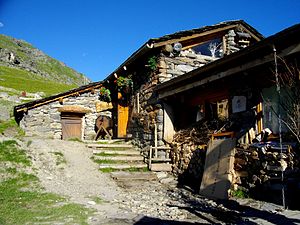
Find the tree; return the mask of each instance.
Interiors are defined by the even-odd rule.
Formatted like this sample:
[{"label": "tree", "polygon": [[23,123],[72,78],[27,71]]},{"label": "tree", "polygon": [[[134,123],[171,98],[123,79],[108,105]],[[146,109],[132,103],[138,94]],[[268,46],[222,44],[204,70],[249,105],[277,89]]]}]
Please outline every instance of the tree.
[{"label": "tree", "polygon": [[280,72],[278,72],[278,82],[280,86],[281,93],[281,97],[280,106],[283,112],[286,116],[281,119],[281,120],[296,138],[300,145],[300,70],[296,63],[292,64],[292,63],[288,64],[285,60],[277,56],[280,63],[278,66]]}]

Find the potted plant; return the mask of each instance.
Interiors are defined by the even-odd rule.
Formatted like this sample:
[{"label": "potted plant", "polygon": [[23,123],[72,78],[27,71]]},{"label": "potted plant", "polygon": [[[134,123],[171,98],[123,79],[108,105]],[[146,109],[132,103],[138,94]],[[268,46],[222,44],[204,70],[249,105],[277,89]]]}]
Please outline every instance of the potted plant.
[{"label": "potted plant", "polygon": [[99,100],[107,102],[111,102],[111,95],[110,90],[104,87],[101,87],[99,93]]},{"label": "potted plant", "polygon": [[132,90],[133,86],[133,82],[132,81],[131,76],[127,77],[123,77],[121,76],[117,78],[116,82],[118,89],[118,91],[128,94]]}]

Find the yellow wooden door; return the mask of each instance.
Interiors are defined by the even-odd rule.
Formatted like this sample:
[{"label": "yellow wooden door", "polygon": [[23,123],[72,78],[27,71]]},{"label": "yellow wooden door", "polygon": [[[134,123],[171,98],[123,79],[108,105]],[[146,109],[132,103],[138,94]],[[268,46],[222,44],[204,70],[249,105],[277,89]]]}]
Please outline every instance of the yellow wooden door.
[{"label": "yellow wooden door", "polygon": [[128,106],[123,106],[118,104],[118,138],[126,138],[127,134],[127,130],[128,120],[129,111]]}]

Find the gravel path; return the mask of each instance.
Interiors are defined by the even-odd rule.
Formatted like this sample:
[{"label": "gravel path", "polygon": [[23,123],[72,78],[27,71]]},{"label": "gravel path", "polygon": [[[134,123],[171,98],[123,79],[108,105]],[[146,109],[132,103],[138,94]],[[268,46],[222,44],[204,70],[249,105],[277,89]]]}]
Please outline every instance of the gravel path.
[{"label": "gravel path", "polygon": [[[217,203],[196,194],[185,188],[178,188],[175,180],[167,174],[161,173],[156,174],[155,179],[142,179],[136,172],[134,176],[129,173],[120,172],[111,174],[115,179],[114,181],[110,174],[102,173],[98,170],[98,166],[90,158],[92,155],[92,150],[87,148],[84,143],[30,138],[26,138],[23,147],[27,150],[32,159],[34,167],[40,180],[46,191],[56,193],[67,197],[73,202],[82,204],[89,208],[95,209],[96,213],[89,219],[88,223],[92,225],[143,225],[148,224],[167,225],[198,224],[286,224],[300,224],[300,216],[299,211],[289,211],[277,212],[278,206],[267,203],[258,202],[254,200],[221,202]],[[99,203],[96,198],[104,200]],[[150,176],[154,175],[149,173]]]},{"label": "gravel path", "polygon": [[123,192],[110,177],[109,174],[102,173],[98,170],[98,166],[90,159],[93,150],[86,148],[85,144],[78,142],[68,142],[59,140],[37,139],[28,138],[26,141],[29,146],[27,147],[29,155],[32,157],[33,167],[37,169],[37,174],[45,191],[54,193],[68,197],[73,202],[85,205],[85,206],[96,210],[96,214],[89,221],[90,224],[105,224],[107,220],[115,220],[132,219],[137,215],[130,213],[126,210],[119,209],[117,204],[112,203],[113,200],[118,198]]}]

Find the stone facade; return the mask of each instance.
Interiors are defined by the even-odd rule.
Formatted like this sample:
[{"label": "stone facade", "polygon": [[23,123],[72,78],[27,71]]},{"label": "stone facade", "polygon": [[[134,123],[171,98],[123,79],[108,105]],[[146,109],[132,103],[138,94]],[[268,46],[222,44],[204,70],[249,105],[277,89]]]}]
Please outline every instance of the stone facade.
[{"label": "stone facade", "polygon": [[159,82],[160,83],[162,83],[179,76],[189,72],[207,64],[219,58],[214,58],[214,57],[198,54],[191,50],[185,50],[187,51],[183,51],[177,56],[164,56],[160,57],[158,64],[159,73],[157,74]]},{"label": "stone facade", "polygon": [[29,110],[24,116],[20,123],[21,128],[24,130],[27,136],[36,136],[48,138],[61,139],[62,135],[61,113],[59,112],[59,108],[66,106],[79,106],[89,110],[82,119],[82,140],[89,140],[94,139],[96,134],[94,129],[96,120],[99,115],[107,115],[111,116],[111,113],[107,112],[97,112],[96,105],[99,100],[99,90],[95,90],[95,93],[88,92],[81,94],[77,96],[66,97],[61,101],[58,100]]},{"label": "stone facade", "polygon": [[[181,52],[177,55],[169,54],[168,55],[161,53],[157,58],[156,70],[152,71],[149,81],[146,84],[142,84],[137,92],[132,101],[134,103],[132,120],[130,122],[129,132],[136,144],[137,144],[141,147],[149,146],[150,145],[154,146],[155,138],[155,124],[157,131],[157,145],[160,146],[169,145],[163,138],[164,134],[164,108],[162,102],[158,102],[156,97],[153,91],[157,84],[162,83],[174,78],[182,75],[213,61],[217,59],[206,55],[197,54],[192,50],[186,50]],[[137,72],[138,74],[143,72]]]}]

